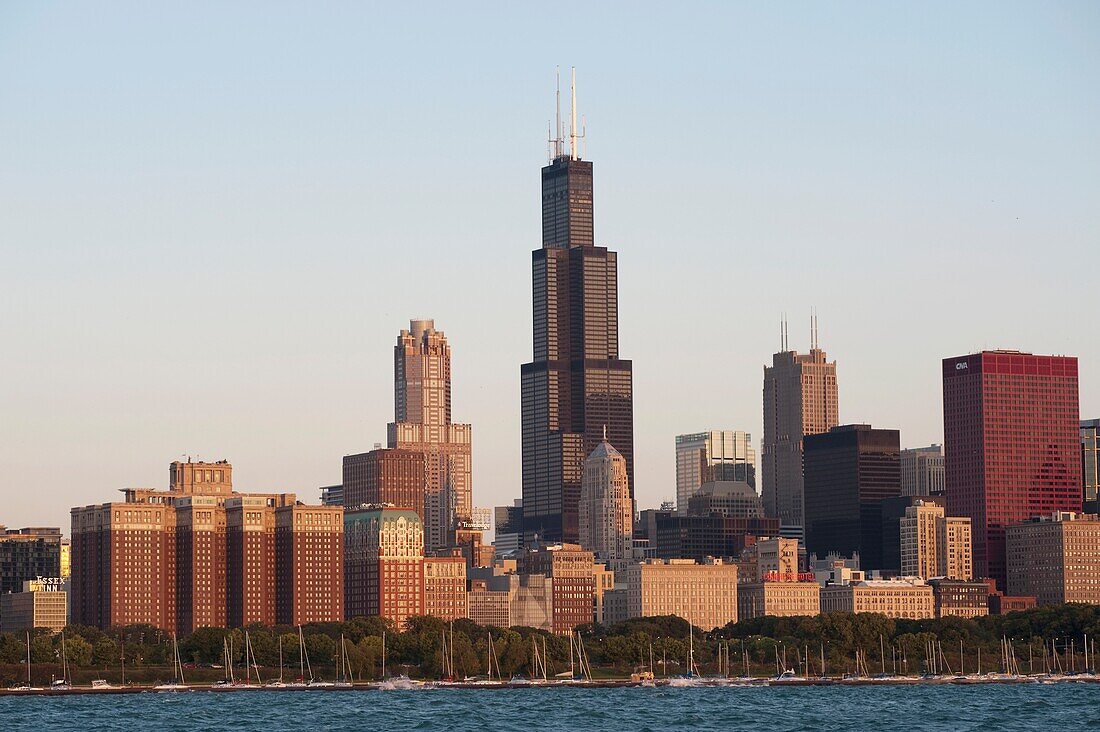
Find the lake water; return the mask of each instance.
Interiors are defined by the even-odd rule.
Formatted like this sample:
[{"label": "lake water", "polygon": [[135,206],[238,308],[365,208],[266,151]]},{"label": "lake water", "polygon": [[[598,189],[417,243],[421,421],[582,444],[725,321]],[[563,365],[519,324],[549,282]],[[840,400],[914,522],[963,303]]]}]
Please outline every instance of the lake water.
[{"label": "lake water", "polygon": [[0,698],[0,730],[243,730],[511,730],[522,732],[541,730],[616,730],[664,732],[682,729],[737,731],[742,730],[958,730],[1059,730],[1100,729],[1100,684],[965,686],[754,688],[667,688],[459,690],[434,689],[413,691],[185,693],[94,696]]}]

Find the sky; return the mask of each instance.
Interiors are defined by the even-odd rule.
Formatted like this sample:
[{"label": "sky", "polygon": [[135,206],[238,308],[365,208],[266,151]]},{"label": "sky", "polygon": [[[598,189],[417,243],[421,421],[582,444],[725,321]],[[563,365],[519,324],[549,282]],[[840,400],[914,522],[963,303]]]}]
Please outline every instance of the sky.
[{"label": "sky", "polygon": [[432,317],[452,343],[454,420],[474,424],[474,505],[503,505],[520,496],[520,364],[532,358],[530,252],[541,245],[539,176],[554,99],[554,68],[576,66],[578,105],[586,127],[584,156],[594,161],[596,243],[619,251],[620,355],[634,361],[636,495],[641,509],[674,496],[674,435],[710,429],[746,429],[760,447],[763,367],[780,345],[780,318],[788,316],[791,348],[808,349],[810,308],[818,310],[821,345],[837,363],[841,420],[900,429],[903,447],[943,441],[940,359],[989,347],[1079,356],[1082,418],[1100,417],[1100,326],[1095,314],[1100,245],[1100,4],[1092,2],[532,3],[12,2],[0,8],[0,524],[68,526],[71,506],[115,500],[124,486],[167,487],[168,463],[184,456],[232,461],[238,491],[292,491],[313,502],[320,487],[341,481],[341,456],[371,449],[393,418],[392,347],[410,318]]}]

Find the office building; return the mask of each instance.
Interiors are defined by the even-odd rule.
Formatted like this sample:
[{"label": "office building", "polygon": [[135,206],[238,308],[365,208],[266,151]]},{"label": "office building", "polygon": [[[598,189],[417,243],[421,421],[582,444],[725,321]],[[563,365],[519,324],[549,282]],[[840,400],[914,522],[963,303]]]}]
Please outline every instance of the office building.
[{"label": "office building", "polygon": [[343,490],[344,508],[355,511],[365,505],[380,505],[385,504],[414,511],[423,518],[425,511],[425,457],[423,453],[411,450],[378,448],[366,453],[344,456],[343,461]]},{"label": "office building", "polygon": [[573,544],[557,544],[528,551],[521,555],[518,566],[520,574],[540,574],[552,580],[553,612],[552,631],[556,634],[568,634],[578,626],[593,622],[595,610],[594,602],[595,586],[593,553]]},{"label": "office building", "polygon": [[585,462],[581,498],[579,505],[579,527],[580,545],[585,549],[594,553],[596,561],[609,564],[613,570],[617,570],[633,560],[633,508],[625,458],[606,440],[600,442]]},{"label": "office building", "polygon": [[942,506],[917,500],[914,506],[907,507],[905,516],[900,519],[900,531],[901,575],[918,576],[926,580],[936,577],[964,580],[973,580],[971,520],[966,517],[947,517]]},{"label": "office building", "polygon": [[813,616],[820,612],[820,587],[814,574],[801,571],[804,560],[799,543],[796,539],[777,537],[758,540],[754,545],[745,551],[744,556],[754,564],[748,573],[739,572],[741,582],[738,588],[738,616],[741,620],[764,616]]},{"label": "office building", "polygon": [[424,615],[441,618],[448,621],[468,617],[467,586],[467,561],[457,550],[452,550],[449,555],[425,557],[423,561],[424,603]]},{"label": "office building", "polygon": [[515,499],[513,506],[499,506],[494,508],[494,544],[496,557],[517,554],[522,546],[523,529],[522,524],[522,499]]},{"label": "office building", "polygon": [[579,542],[579,505],[585,459],[605,436],[626,460],[628,485],[633,489],[632,363],[619,357],[617,279],[617,253],[593,244],[593,163],[580,158],[577,150],[555,143],[550,163],[542,169],[542,247],[532,252],[533,330],[533,359],[521,367],[522,471],[523,526],[525,543]]},{"label": "office building", "polygon": [[473,580],[468,595],[468,613],[470,620],[479,625],[505,628],[511,626],[510,601],[511,594],[509,590],[489,590],[485,580]]},{"label": "office building", "polygon": [[681,516],[672,511],[656,511],[648,509],[641,512],[638,530],[639,537],[645,539],[654,558],[668,559],[681,558],[703,561],[707,557],[738,557],[746,547],[750,546],[760,537],[773,537],[779,535],[779,520],[774,518],[745,518],[713,514],[706,516]]},{"label": "office building", "polygon": [[724,430],[713,430],[704,432],[681,435],[675,437],[676,461],[676,506],[681,515],[686,513],[691,498],[702,484],[714,481],[740,481],[746,483],[755,491],[756,485],[756,457],[750,434],[742,431]]},{"label": "office building", "polygon": [[362,616],[379,616],[391,619],[399,628],[403,628],[410,617],[424,615],[424,581],[423,577],[424,541],[423,521],[415,511],[381,506],[371,506],[363,509],[346,511],[344,515],[346,551],[344,563],[347,619]]},{"label": "office building", "polygon": [[23,591],[24,582],[42,577],[61,577],[62,534],[60,528],[32,528],[10,529],[0,525],[0,594]]},{"label": "office building", "polygon": [[39,628],[47,628],[53,632],[60,632],[67,624],[67,595],[61,578],[47,578],[39,577],[24,582],[20,592],[0,594],[0,633],[20,634]]},{"label": "office building", "polygon": [[928,584],[932,586],[936,618],[949,617],[958,617],[971,618],[989,615],[989,587],[987,582],[959,580],[940,577],[928,580]]},{"label": "office building", "polygon": [[1100,519],[1095,515],[1066,512],[1055,512],[1051,514],[1008,525],[1006,532],[1008,592],[1013,595],[1034,596],[1039,605],[1074,603],[1100,604]]},{"label": "office building", "polygon": [[945,493],[945,463],[942,445],[931,445],[927,447],[903,449],[900,454],[900,484],[902,496],[939,496]]},{"label": "office building", "polygon": [[673,615],[683,618],[704,631],[709,631],[738,621],[738,586],[736,566],[712,558],[703,563],[685,559],[649,560],[628,566],[616,576],[616,589],[605,593],[605,619],[607,623],[617,623],[633,618]]},{"label": "office building", "polygon": [[922,503],[928,505],[946,506],[946,498],[942,495],[934,497],[930,496],[902,495],[895,497],[884,499],[881,504],[882,524],[882,558],[880,570],[884,575],[893,576],[901,574],[901,543],[900,522],[909,507]]},{"label": "office building", "polygon": [[[395,349],[395,422],[388,425],[388,447],[421,453],[424,458],[424,483],[421,515],[424,521],[426,551],[431,551],[453,545],[457,523],[470,521],[472,508],[472,427],[468,424],[459,424],[451,422],[451,349],[444,333],[435,329],[433,320],[411,320],[409,330],[401,330]],[[396,503],[401,506],[413,507],[406,503]]]},{"label": "office building", "polygon": [[707,516],[714,514],[731,517],[746,518],[763,518],[764,514],[762,502],[759,496],[747,482],[722,480],[707,482],[697,488],[688,501],[686,514],[692,516]]},{"label": "office building", "polygon": [[1082,492],[1077,359],[1072,357],[1040,356],[1012,351],[985,351],[942,361],[946,481],[948,514],[972,518],[975,575],[994,578],[1003,589],[1006,578],[1005,553],[1005,526],[1059,511],[1081,512]]},{"label": "office building", "polygon": [[926,619],[935,617],[935,605],[932,587],[919,578],[897,578],[889,580],[877,580],[867,579],[823,586],[820,590],[821,612],[876,613],[892,618]]},{"label": "office building", "polygon": [[766,516],[779,518],[785,536],[801,539],[804,535],[803,439],[808,436],[826,432],[839,424],[836,363],[827,361],[826,353],[817,346],[816,317],[812,328],[811,351],[807,354],[801,354],[787,349],[784,325],[783,350],[773,355],[773,364],[764,369],[763,403],[764,407],[764,432],[761,452],[762,464],[762,495]]},{"label": "office building", "polygon": [[345,507],[343,484],[328,486],[320,488],[321,494],[321,505],[330,506],[336,506]]},{"label": "office building", "polygon": [[1083,512],[1091,514],[1100,513],[1100,502],[1098,498],[1100,494],[1100,418],[1080,421],[1080,432],[1082,456],[1083,490]]},{"label": "office building", "polygon": [[830,552],[844,554],[859,553],[863,569],[881,569],[883,560],[882,541],[882,500],[899,495],[899,434],[897,430],[875,429],[868,425],[857,424],[837,427],[805,438],[805,478],[806,546],[808,551],[822,556]]}]

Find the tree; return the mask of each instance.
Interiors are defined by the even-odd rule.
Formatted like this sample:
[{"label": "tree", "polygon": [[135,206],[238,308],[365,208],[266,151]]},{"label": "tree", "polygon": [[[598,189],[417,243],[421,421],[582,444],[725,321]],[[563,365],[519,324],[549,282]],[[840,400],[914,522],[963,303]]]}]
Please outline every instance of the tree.
[{"label": "tree", "polygon": [[120,664],[120,653],[119,644],[110,638],[101,634],[100,638],[94,642],[92,649],[92,662],[97,666],[101,666],[105,669],[110,668],[111,666]]},{"label": "tree", "polygon": [[65,637],[65,657],[70,667],[85,667],[90,665],[92,661],[93,649],[92,645],[79,635],[73,635]]}]

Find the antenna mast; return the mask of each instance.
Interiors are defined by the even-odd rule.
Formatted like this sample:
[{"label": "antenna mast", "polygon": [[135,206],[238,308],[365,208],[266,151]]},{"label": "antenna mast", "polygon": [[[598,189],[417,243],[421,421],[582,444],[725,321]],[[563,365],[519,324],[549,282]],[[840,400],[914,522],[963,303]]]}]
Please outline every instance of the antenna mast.
[{"label": "antenna mast", "polygon": [[576,160],[580,158],[578,144],[578,139],[585,137],[583,129],[578,135],[577,126],[577,111],[575,83],[575,67],[571,67],[571,101],[570,124],[570,158]]}]

